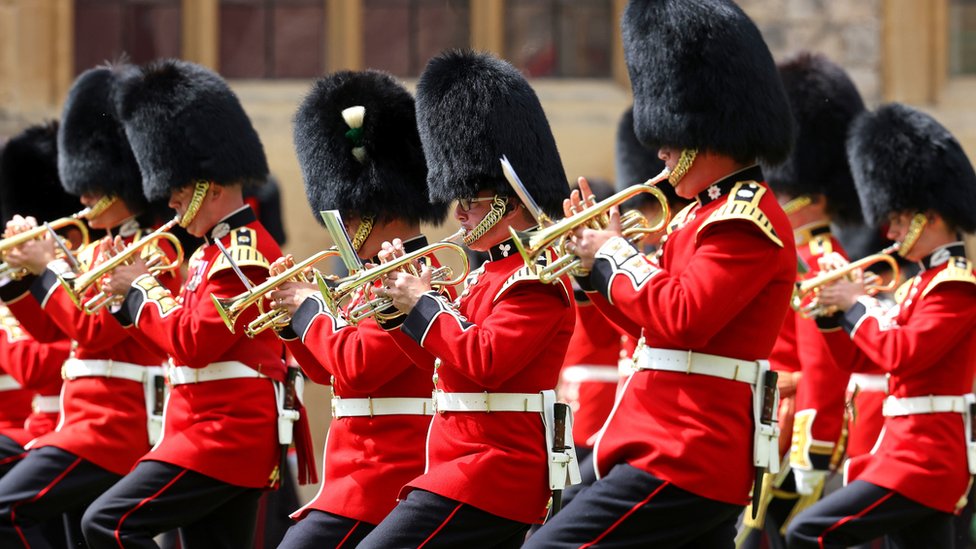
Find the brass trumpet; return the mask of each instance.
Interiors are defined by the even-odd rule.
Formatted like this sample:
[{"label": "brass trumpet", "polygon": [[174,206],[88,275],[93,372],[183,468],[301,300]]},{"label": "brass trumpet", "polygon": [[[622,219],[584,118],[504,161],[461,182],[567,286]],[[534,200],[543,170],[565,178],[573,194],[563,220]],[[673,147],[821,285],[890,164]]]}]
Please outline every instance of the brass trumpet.
[{"label": "brass trumpet", "polygon": [[[30,241],[43,237],[52,230],[59,230],[73,226],[81,232],[82,243],[79,249],[89,244],[89,230],[84,220],[91,214],[92,208],[86,208],[78,213],[49,222],[28,230],[0,240],[0,255],[11,249]],[[16,268],[3,261],[0,265],[0,278],[7,277],[18,279],[28,274],[26,270]],[[67,250],[71,246],[66,241],[62,247]]]},{"label": "brass trumpet", "polygon": [[304,271],[313,265],[329,257],[336,256],[340,253],[334,249],[321,251],[298,263],[276,276],[269,278],[262,283],[236,296],[228,298],[221,298],[211,295],[215,307],[231,333],[235,333],[235,325],[241,313],[251,306],[257,304],[259,315],[246,326],[244,332],[248,337],[252,338],[270,328],[280,328],[287,324],[290,318],[289,314],[286,309],[275,308],[265,311],[262,302],[265,296],[285,283],[291,281],[301,281],[312,282],[304,276]]},{"label": "brass trumpet", "polygon": [[[124,250],[76,277],[62,277],[60,281],[67,291],[70,298],[87,313],[92,314],[109,305],[121,301],[125,297],[112,295],[102,291],[83,303],[81,298],[89,288],[114,269],[130,262],[133,256],[148,246],[154,245],[154,249],[148,254],[147,261],[150,273],[154,275],[163,272],[178,270],[182,264],[184,255],[182,247],[177,237],[167,231],[178,223],[179,218],[174,218],[151,233],[129,244]],[[175,250],[176,256],[171,262],[156,244],[160,240],[168,240]]]},{"label": "brass trumpet", "polygon": [[[451,241],[462,237],[465,231],[460,230],[448,238],[389,261],[329,283],[320,273],[315,276],[326,305],[333,315],[341,315],[351,324],[355,324],[392,306],[392,299],[375,296],[372,291],[375,282],[390,273],[404,269],[411,269],[414,262],[424,258],[428,259],[441,250],[448,250],[456,254],[461,261],[462,267],[460,275],[455,277],[452,268],[443,266],[433,270],[431,283],[433,287],[438,288],[460,284],[465,280],[470,269],[465,250],[459,245]],[[364,291],[364,302],[346,312],[343,311],[343,303],[359,289]]]},{"label": "brass trumpet", "polygon": [[[886,263],[892,268],[892,280],[887,284],[880,284],[876,282],[865,283],[865,291],[872,295],[883,292],[891,292],[896,289],[900,273],[898,262],[893,255],[899,249],[899,244],[894,244],[876,254],[870,255],[834,270],[824,271],[813,277],[796,283],[791,303],[792,307],[805,318],[811,318],[833,314],[832,310],[820,306],[817,300],[817,296],[823,287],[833,282],[850,275],[855,271],[864,269],[879,263]],[[812,295],[811,301],[804,307],[803,302]]]},{"label": "brass trumpet", "polygon": [[[666,196],[655,185],[667,179],[670,170],[665,169],[658,175],[642,184],[629,187],[571,216],[534,231],[523,232],[510,228],[516,247],[528,266],[535,267],[542,283],[552,283],[567,273],[582,275],[581,261],[565,247],[569,241],[570,233],[579,228],[587,227],[601,230],[608,226],[610,209],[623,203],[637,195],[647,193],[655,197],[661,205],[662,215],[653,226],[638,211],[628,211],[620,217],[624,237],[633,242],[641,240],[645,235],[659,231],[665,228],[670,219],[670,209]],[[557,257],[553,261],[542,267],[538,267],[538,257],[549,247],[555,248]]]}]

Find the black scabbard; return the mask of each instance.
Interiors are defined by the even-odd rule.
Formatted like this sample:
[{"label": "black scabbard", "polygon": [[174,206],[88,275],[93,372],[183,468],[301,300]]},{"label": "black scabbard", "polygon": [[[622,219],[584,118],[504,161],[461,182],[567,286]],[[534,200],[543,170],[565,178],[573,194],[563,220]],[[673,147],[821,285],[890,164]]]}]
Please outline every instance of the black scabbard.
[{"label": "black scabbard", "polygon": [[[566,424],[566,420],[568,412],[568,405],[563,403],[555,403],[554,408],[553,435],[553,452],[561,452],[567,449],[565,437]],[[549,517],[550,519],[561,509],[562,503],[562,489],[556,489],[552,491],[552,504]]]}]

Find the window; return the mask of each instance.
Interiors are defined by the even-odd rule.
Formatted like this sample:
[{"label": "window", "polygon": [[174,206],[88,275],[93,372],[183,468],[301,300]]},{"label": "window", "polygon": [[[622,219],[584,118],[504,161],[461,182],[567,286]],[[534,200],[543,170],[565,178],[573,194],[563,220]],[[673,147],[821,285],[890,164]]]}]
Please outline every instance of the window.
[{"label": "window", "polygon": [[948,20],[949,24],[949,46],[948,59],[950,76],[976,75],[976,0],[951,0],[949,8]]},{"label": "window", "polygon": [[416,77],[423,71],[429,59],[446,49],[470,46],[470,6],[468,0],[365,0],[363,16],[363,47],[365,67],[384,70],[401,77]]},{"label": "window", "polygon": [[311,78],[321,76],[325,71],[325,2],[321,0],[219,0],[219,64],[221,74],[228,78]]},{"label": "window", "polygon": [[505,56],[529,77],[607,78],[611,76],[611,50],[613,42],[613,6],[611,0],[510,0],[506,2],[505,23]]},{"label": "window", "polygon": [[160,57],[179,57],[181,44],[181,0],[76,0],[74,11],[74,75],[106,61],[117,60],[124,52],[133,63],[141,64]]}]

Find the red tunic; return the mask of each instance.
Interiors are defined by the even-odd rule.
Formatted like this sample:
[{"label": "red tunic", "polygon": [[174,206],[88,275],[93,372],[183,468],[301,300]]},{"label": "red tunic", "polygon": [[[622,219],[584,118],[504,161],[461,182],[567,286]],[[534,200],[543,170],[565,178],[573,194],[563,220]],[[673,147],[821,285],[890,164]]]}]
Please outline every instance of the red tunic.
[{"label": "red tunic", "polygon": [[[396,506],[398,494],[403,486],[424,472],[426,435],[431,421],[430,415],[385,415],[387,416],[334,418],[330,425],[324,454],[323,481],[315,498],[296,513],[293,518],[303,518],[309,510],[318,510],[376,525]],[[400,397],[431,399],[433,360],[419,367],[399,348],[393,338],[372,319],[367,319],[354,326],[332,316],[318,294],[305,300],[292,318],[292,329],[301,338],[287,342],[303,370],[315,382],[332,385],[334,395],[341,398],[377,398]],[[407,253],[428,244],[423,237],[404,242]],[[355,299],[350,308],[363,302]]]},{"label": "red tunic", "polygon": [[[85,377],[66,381],[62,393],[62,416],[56,430],[34,440],[31,448],[53,446],[74,454],[116,474],[125,475],[149,448],[145,394],[142,383],[118,378]],[[52,269],[48,268],[31,285],[32,296],[9,302],[9,308],[28,331],[39,340],[50,341],[58,331],[77,343],[72,355],[79,360],[111,360],[144,366],[159,366],[166,358],[155,346],[148,346],[120,324],[105,308],[94,314],[89,315],[76,306]],[[93,243],[80,254],[83,265],[97,266],[104,258],[98,253],[99,243]],[[164,284],[175,286],[180,282],[170,274],[162,277]],[[122,239],[128,244],[144,233],[138,231]],[[88,299],[99,291],[94,283],[82,299]]]},{"label": "red tunic", "polygon": [[[535,393],[554,389],[575,322],[574,305],[567,279],[551,285],[542,284],[528,270],[510,240],[491,248],[491,260],[469,275],[466,287],[455,305],[430,292],[421,298],[400,328],[391,332],[404,350],[420,364],[429,363],[431,354],[442,360],[435,376],[435,387],[449,393]],[[409,483],[405,490],[420,488],[510,520],[534,524],[543,520],[550,496],[546,448],[541,414],[518,412],[446,412],[435,414],[427,439],[427,472]]]},{"label": "red tunic", "polygon": [[[842,325],[847,333],[838,331],[826,334],[831,342],[849,337],[857,348],[855,367],[860,371],[866,362],[873,363],[890,373],[891,394],[898,398],[937,395],[962,395],[971,392],[976,364],[976,339],[972,336],[976,321],[976,280],[971,263],[966,261],[961,243],[938,250],[926,259],[923,271],[906,284],[896,297],[899,304],[886,311],[870,299],[862,300],[844,314]],[[943,512],[955,512],[968,490],[971,477],[968,471],[962,414],[957,413],[931,413],[885,418],[884,431],[874,452],[849,460],[847,480],[863,480],[894,491],[917,502]]]},{"label": "red tunic", "polygon": [[[242,379],[238,378],[172,386],[166,405],[163,433],[158,443],[143,459],[164,462],[201,473],[232,485],[257,488],[276,484],[278,470],[277,411],[272,383],[269,379]],[[253,339],[245,337],[243,327],[258,315],[253,307],[241,315],[237,322],[236,335],[229,333],[210,297],[233,297],[245,291],[245,287],[217,246],[207,241],[190,257],[186,283],[182,288],[177,299],[148,276],[136,280],[127,295],[119,318],[134,323],[135,328],[166,351],[174,365],[201,369],[215,362],[238,361],[278,382],[284,379],[283,345],[273,333],[265,332]],[[256,220],[252,211],[245,205],[216,226],[230,231],[219,239],[255,286],[266,279],[268,262],[281,256],[280,249],[272,238]]]},{"label": "red tunic", "polygon": [[50,343],[39,343],[27,333],[4,305],[0,305],[0,329],[3,333],[0,337],[0,370],[11,376],[23,389],[0,393],[3,403],[0,407],[0,415],[21,417],[26,409],[25,417],[0,430],[0,434],[8,436],[23,446],[32,439],[52,431],[58,423],[59,413],[33,410],[31,405],[34,395],[57,397],[60,393],[62,384],[61,367],[68,357],[71,345],[69,340],[64,339]]},{"label": "red tunic", "polygon": [[[772,193],[761,181],[762,175],[757,167],[736,173],[710,187],[675,218],[658,267],[622,239],[612,239],[600,250],[588,281],[600,292],[591,294],[593,300],[610,319],[636,337],[643,331],[647,347],[701,352],[752,361],[768,358],[785,316],[796,275],[796,256],[792,239],[779,240],[792,234],[789,222]],[[628,463],[700,496],[735,504],[746,504],[754,476],[752,390],[748,384],[709,376],[646,370],[632,374],[595,448],[597,474],[607,474],[615,464]],[[619,245],[620,254],[605,255]]]},{"label": "red tunic", "polygon": [[[801,368],[801,375],[797,388],[795,420],[793,434],[793,445],[790,458],[793,467],[805,470],[828,470],[842,431],[850,364],[838,365],[814,319],[794,314],[796,339],[797,343],[795,347],[796,359]],[[798,256],[810,269],[803,279],[812,278],[820,274],[819,259],[830,253],[837,253],[846,259],[846,255],[840,243],[829,232],[829,225],[824,224],[821,228],[810,229],[813,237],[797,246]]]},{"label": "red tunic", "polygon": [[618,366],[622,342],[620,331],[599,312],[585,296],[579,296],[584,292],[577,292],[576,326],[565,357],[560,384],[560,398],[569,404],[573,412],[573,437],[577,446],[592,447],[594,435],[601,429],[613,406],[620,376]]}]

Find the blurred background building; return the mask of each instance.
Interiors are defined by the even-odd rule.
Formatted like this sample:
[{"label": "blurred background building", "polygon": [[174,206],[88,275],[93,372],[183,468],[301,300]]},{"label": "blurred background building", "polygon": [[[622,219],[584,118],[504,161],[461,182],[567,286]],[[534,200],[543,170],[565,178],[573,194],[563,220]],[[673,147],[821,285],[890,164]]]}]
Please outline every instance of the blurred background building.
[{"label": "blurred background building", "polygon": [[[13,134],[29,124],[58,116],[69,83],[83,70],[126,53],[133,62],[142,63],[157,57],[181,57],[215,68],[231,82],[262,137],[273,173],[280,181],[288,251],[302,258],[323,246],[325,238],[307,207],[292,143],[292,116],[314,77],[339,69],[377,68],[392,72],[412,86],[430,57],[445,48],[463,46],[492,51],[510,60],[531,78],[550,119],[568,174],[613,179],[614,133],[618,118],[631,101],[618,22],[627,0],[0,0],[0,137]],[[849,71],[871,106],[883,101],[902,101],[931,112],[960,138],[972,159],[976,153],[976,0],[739,0],[743,8],[756,20],[777,59],[803,49],[823,52]],[[317,427],[315,435],[320,448],[325,430]],[[327,407],[312,421],[321,427]]]}]

